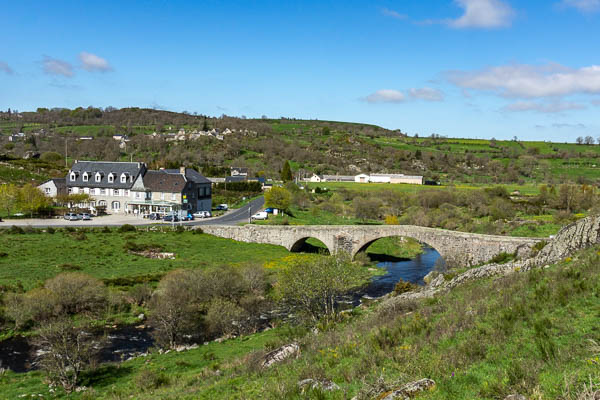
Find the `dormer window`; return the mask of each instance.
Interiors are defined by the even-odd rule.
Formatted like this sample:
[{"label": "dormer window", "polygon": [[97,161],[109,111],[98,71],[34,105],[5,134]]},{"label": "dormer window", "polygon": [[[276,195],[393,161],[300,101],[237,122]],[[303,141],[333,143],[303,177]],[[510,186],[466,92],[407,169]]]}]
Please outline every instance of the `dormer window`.
[{"label": "dormer window", "polygon": [[95,175],[95,182],[101,182],[103,174],[99,172],[98,171]]},{"label": "dormer window", "polygon": [[108,181],[109,183],[113,183],[114,181],[115,175],[112,173],[111,172],[108,176]]},{"label": "dormer window", "polygon": [[120,182],[122,183],[126,183],[127,181],[127,174],[123,173],[122,173],[120,177]]},{"label": "dormer window", "polygon": [[72,181],[76,181],[77,178],[77,174],[75,172],[71,172],[70,176],[70,180]]},{"label": "dormer window", "polygon": [[88,182],[89,178],[89,176],[87,172],[84,172],[82,176],[82,178],[84,182]]}]

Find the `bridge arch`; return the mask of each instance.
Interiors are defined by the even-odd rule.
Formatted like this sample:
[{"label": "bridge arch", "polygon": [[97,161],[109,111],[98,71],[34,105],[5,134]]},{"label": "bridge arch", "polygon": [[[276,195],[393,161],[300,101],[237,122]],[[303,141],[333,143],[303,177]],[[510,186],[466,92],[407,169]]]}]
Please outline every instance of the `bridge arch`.
[{"label": "bridge arch", "polygon": [[443,249],[438,248],[435,244],[429,243],[432,241],[424,241],[414,235],[409,235],[393,232],[379,235],[376,237],[369,238],[363,241],[358,243],[351,255],[353,259],[357,254],[362,252],[366,252],[368,248],[376,242],[382,239],[391,238],[411,239],[417,242],[423,246],[429,247],[437,252],[442,260],[446,262]]},{"label": "bridge arch", "polygon": [[297,238],[289,248],[289,252],[302,252],[315,253],[326,250],[327,254],[333,254],[332,249],[323,241],[316,237],[312,236],[307,236],[305,237]]}]

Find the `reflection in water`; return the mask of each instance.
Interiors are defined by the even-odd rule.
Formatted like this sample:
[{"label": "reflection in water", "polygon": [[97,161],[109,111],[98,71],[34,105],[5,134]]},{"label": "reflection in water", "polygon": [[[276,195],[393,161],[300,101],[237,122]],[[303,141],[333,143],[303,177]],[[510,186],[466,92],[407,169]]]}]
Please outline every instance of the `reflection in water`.
[{"label": "reflection in water", "polygon": [[424,285],[423,277],[433,270],[434,266],[440,255],[435,249],[428,247],[424,247],[423,252],[413,259],[394,262],[386,261],[377,263],[377,268],[383,268],[388,272],[384,275],[375,277],[365,290],[363,294],[371,297],[378,297],[387,294],[393,290],[397,282],[401,279],[405,281],[421,285]]}]

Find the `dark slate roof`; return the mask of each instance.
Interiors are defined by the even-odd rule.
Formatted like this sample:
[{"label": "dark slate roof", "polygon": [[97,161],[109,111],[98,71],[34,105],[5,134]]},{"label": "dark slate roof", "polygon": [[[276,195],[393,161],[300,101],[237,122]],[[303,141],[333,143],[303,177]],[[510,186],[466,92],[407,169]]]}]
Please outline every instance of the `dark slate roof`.
[{"label": "dark slate roof", "polygon": [[225,180],[227,183],[232,182],[243,182],[247,180],[246,177],[247,176],[229,176],[225,178]]},{"label": "dark slate roof", "polygon": [[160,170],[158,171],[147,171],[143,179],[145,188],[151,191],[158,192],[171,192],[169,193],[181,192],[184,188],[186,184],[186,180],[177,169],[177,173],[172,172],[168,172],[168,170]]},{"label": "dark slate roof", "polygon": [[[108,188],[129,189],[133,184],[140,173],[143,174],[146,170],[145,164],[134,162],[115,162],[77,161],[71,168],[66,178],[67,186],[90,187]],[[120,177],[122,173],[133,176],[133,180],[129,179],[124,183],[120,183]],[[96,182],[95,176],[98,171],[103,174],[100,182]],[[113,183],[108,182],[108,175],[112,173],[116,176]],[[87,171],[90,176],[87,182],[83,182],[83,173]],[[71,171],[78,173],[75,181],[70,180]]]},{"label": "dark slate roof", "polygon": [[57,189],[62,189],[66,188],[66,178],[53,178],[48,181],[53,181]]},{"label": "dark slate roof", "polygon": [[[193,169],[189,168],[185,168],[185,176],[187,180],[192,182],[195,183],[205,183],[210,184],[211,182],[208,178],[204,177],[204,176]],[[176,169],[167,169],[163,170],[170,174],[181,174],[180,170]]]}]

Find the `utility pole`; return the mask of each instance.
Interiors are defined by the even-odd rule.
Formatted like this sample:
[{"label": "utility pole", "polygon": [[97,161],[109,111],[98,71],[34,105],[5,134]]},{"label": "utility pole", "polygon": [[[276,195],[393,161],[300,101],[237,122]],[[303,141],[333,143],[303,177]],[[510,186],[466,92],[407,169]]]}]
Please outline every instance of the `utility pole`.
[{"label": "utility pole", "polygon": [[67,145],[67,136],[65,136],[65,167],[68,167],[67,156],[68,158],[67,153],[68,148]]}]

